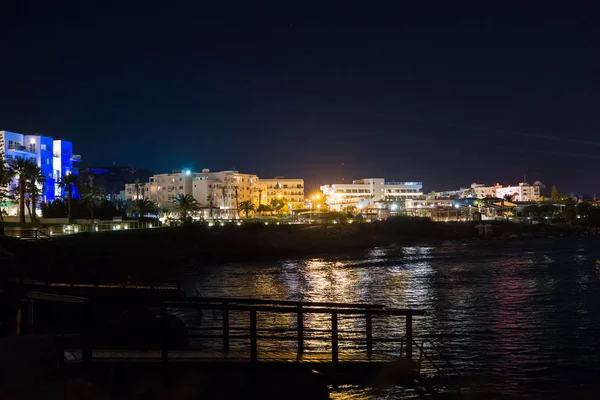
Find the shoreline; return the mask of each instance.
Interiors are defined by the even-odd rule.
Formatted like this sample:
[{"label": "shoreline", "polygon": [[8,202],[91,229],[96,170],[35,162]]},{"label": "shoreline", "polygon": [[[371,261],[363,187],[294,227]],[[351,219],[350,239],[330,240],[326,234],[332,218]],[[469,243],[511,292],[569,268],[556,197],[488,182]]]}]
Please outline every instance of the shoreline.
[{"label": "shoreline", "polygon": [[28,266],[27,275],[34,279],[49,281],[114,282],[133,281],[157,281],[173,279],[191,268],[200,268],[204,265],[275,260],[306,257],[325,257],[372,248],[414,245],[438,245],[444,241],[463,242],[477,242],[523,240],[577,234],[576,229],[546,225],[526,225],[502,222],[494,224],[494,235],[483,239],[475,228],[476,223],[440,223],[418,218],[404,219],[365,224],[309,225],[278,225],[247,224],[243,226],[231,226],[209,227],[201,225],[193,225],[184,227],[90,233],[83,233],[33,242],[15,243],[18,261]]}]

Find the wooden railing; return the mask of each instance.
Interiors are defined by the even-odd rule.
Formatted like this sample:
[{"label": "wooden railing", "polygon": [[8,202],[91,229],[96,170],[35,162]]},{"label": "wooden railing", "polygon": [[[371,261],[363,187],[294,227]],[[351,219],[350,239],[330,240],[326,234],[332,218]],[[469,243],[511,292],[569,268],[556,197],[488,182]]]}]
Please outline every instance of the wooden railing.
[{"label": "wooden railing", "polygon": [[8,236],[12,236],[21,239],[28,240],[26,239],[32,240],[36,240],[52,238],[49,234],[41,230],[37,229],[25,229],[9,230],[7,229],[5,233]]},{"label": "wooden railing", "polygon": [[[413,362],[413,317],[426,314],[423,310],[386,308],[382,305],[372,304],[318,302],[305,302],[247,299],[217,298],[196,298],[183,301],[163,302],[143,305],[158,309],[161,321],[161,361],[165,363],[169,361],[169,352],[167,333],[167,314],[169,309],[178,309],[213,310],[221,313],[221,325],[197,328],[201,333],[187,335],[191,339],[209,339],[221,341],[219,352],[229,353],[231,340],[249,340],[249,362],[258,362],[260,352],[258,340],[267,339],[271,342],[296,342],[297,357],[301,359],[305,351],[305,340],[328,342],[331,347],[330,359],[333,364],[340,362],[340,342],[352,341],[365,343],[366,359],[372,358],[374,343],[404,343],[402,358]],[[398,317],[404,317],[404,330],[400,325],[394,332],[406,332],[402,337],[375,337],[373,320],[377,318]],[[269,313],[295,315],[295,326],[258,328],[258,315],[262,313]],[[331,324],[329,329],[314,329],[306,326],[305,317],[313,314],[329,315]],[[339,317],[364,319],[364,330],[342,331],[339,325]],[[92,328],[87,324],[87,328],[83,335],[83,363],[92,363],[92,349],[88,338]],[[233,311],[245,313],[249,316],[249,327],[232,326],[230,315]],[[87,322],[92,322],[94,304],[88,302],[85,314]],[[311,332],[328,333],[326,338],[313,338],[307,339],[306,334]],[[343,333],[360,334],[360,337],[341,337]],[[241,332],[241,334],[232,335],[232,331]],[[201,352],[205,350],[191,350]]]}]

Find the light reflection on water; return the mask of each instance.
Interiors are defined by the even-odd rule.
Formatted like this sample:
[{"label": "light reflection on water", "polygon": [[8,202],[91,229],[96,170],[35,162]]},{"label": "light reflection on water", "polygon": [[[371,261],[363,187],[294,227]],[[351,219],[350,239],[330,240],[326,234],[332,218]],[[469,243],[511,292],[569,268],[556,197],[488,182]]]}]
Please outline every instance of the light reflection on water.
[{"label": "light reflection on water", "polygon": [[[428,315],[415,321],[416,335],[435,337],[465,374],[471,375],[474,388],[514,396],[536,398],[560,398],[588,394],[600,388],[596,382],[600,367],[597,342],[600,332],[600,273],[593,264],[600,256],[600,243],[593,238],[586,239],[536,240],[520,242],[486,242],[469,245],[448,243],[438,246],[415,246],[400,248],[378,248],[331,258],[309,258],[270,263],[235,264],[203,267],[199,274],[186,277],[190,288],[195,285],[205,296],[249,297],[290,300],[379,303],[392,307],[426,309]],[[348,387],[337,390],[332,396],[339,398],[388,398],[405,397],[401,389],[376,394],[367,388]],[[295,315],[259,314],[259,326],[295,326]],[[401,320],[377,321],[373,322],[375,334],[401,336]],[[306,317],[306,327],[329,330],[330,316],[313,314]],[[340,330],[364,330],[364,321],[360,319],[340,318]],[[310,341],[307,345],[313,349],[328,349],[324,342]],[[232,315],[232,321],[242,321],[247,315]],[[259,348],[267,348],[272,344],[259,341]]]}]

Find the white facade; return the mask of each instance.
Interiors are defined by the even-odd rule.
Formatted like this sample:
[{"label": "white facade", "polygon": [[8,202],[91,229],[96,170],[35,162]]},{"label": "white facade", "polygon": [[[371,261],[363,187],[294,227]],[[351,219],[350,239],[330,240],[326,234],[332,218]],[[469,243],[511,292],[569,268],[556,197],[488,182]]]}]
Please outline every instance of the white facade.
[{"label": "white facade", "polygon": [[304,180],[300,178],[292,178],[276,177],[272,179],[260,179],[259,186],[260,204],[265,205],[269,204],[274,199],[282,200],[288,207],[290,204],[292,209],[302,208],[305,207],[304,200]]},{"label": "white facade", "polygon": [[143,197],[155,202],[160,209],[174,209],[174,199],[180,194],[193,196],[202,208],[213,209],[215,214],[219,209],[219,214],[226,214],[234,217],[240,203],[249,200],[257,205],[258,198],[259,182],[257,175],[240,173],[236,171],[230,171],[210,172],[207,168],[200,172],[196,172],[176,170],[169,174],[158,174],[151,177],[147,183],[135,183],[127,184],[125,190],[125,200],[132,200]]},{"label": "white facade", "polygon": [[321,186],[321,189],[326,197],[326,201],[330,209],[337,211],[343,210],[349,207],[363,208],[380,201],[391,201],[415,198],[423,196],[421,182],[387,182],[382,178],[364,178],[366,179],[357,180],[350,184],[337,184]]},{"label": "white facade", "polygon": [[212,207],[221,210],[237,210],[240,202],[247,201],[252,201],[257,207],[259,184],[259,177],[253,174],[246,174],[231,170],[231,171],[210,172],[207,168],[200,173],[193,173],[192,185],[193,195],[202,207],[210,207],[212,201]]},{"label": "white facade", "polygon": [[514,195],[514,201],[540,201],[540,191],[544,186],[541,182],[537,181],[532,185],[525,183],[519,183],[518,185],[505,187],[499,184],[491,186],[487,186],[483,184],[473,183],[470,188],[462,188],[456,191],[439,192],[435,194],[434,198],[463,198],[467,197],[482,198],[490,198],[488,197],[502,198],[507,195]]},{"label": "white facade", "polygon": [[537,182],[533,186],[526,183],[519,183],[519,186],[501,187],[496,189],[496,197],[501,198],[507,195],[512,195],[514,201],[523,201],[521,202],[531,201],[535,202],[540,200],[540,188],[542,185]]},{"label": "white facade", "polygon": [[132,200],[144,198],[148,199],[156,203],[159,208],[172,208],[172,204],[175,198],[180,194],[191,194],[191,173],[184,172],[179,170],[175,170],[171,173],[154,175],[150,177],[149,182],[145,182],[126,184],[125,190],[126,200]]},{"label": "white facade", "polygon": [[[477,198],[496,197],[496,193],[497,189],[502,187],[501,185],[497,184],[493,186],[486,186],[483,184],[473,183],[471,186],[473,197]],[[466,196],[469,197],[471,196]]]}]

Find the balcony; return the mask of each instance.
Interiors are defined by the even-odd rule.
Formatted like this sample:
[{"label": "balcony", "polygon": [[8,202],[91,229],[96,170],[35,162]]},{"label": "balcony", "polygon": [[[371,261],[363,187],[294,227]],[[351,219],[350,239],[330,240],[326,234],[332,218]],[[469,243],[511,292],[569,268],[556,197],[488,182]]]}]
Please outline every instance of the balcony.
[{"label": "balcony", "polygon": [[8,146],[8,150],[18,151],[30,153],[36,153],[36,149],[35,145],[25,146],[20,143],[16,142],[18,143],[9,143]]},{"label": "balcony", "polygon": [[389,182],[387,181],[383,184],[387,185],[391,185],[410,186],[422,186],[422,182],[397,182],[391,181]]}]

